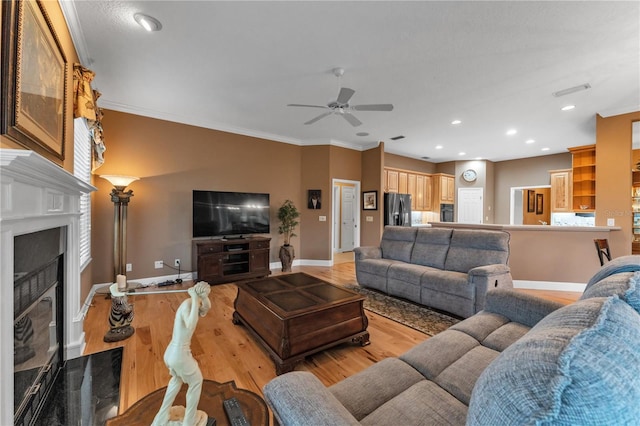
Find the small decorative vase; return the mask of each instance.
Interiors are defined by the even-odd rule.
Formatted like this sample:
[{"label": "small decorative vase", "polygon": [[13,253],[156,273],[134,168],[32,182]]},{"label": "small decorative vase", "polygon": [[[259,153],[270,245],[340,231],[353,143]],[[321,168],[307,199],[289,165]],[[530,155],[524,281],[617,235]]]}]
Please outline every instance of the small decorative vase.
[{"label": "small decorative vase", "polygon": [[295,257],[295,253],[293,245],[284,245],[280,247],[279,255],[282,265],[282,272],[290,272],[293,261]]}]

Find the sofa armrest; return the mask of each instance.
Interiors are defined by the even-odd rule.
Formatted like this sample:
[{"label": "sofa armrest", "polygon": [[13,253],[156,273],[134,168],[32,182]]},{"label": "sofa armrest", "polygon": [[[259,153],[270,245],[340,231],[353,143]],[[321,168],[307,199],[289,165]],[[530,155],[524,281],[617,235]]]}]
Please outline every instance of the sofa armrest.
[{"label": "sofa armrest", "polygon": [[475,286],[475,297],[474,314],[484,309],[485,306],[487,293],[498,288],[514,288],[509,266],[505,264],[493,264],[472,268],[468,273],[469,284]]},{"label": "sofa armrest", "polygon": [[308,372],[299,371],[289,373],[276,377],[264,386],[263,391],[266,401],[271,408],[275,418],[281,426],[308,425],[356,425],[360,424],[317,377]]},{"label": "sofa armrest", "polygon": [[545,299],[519,291],[506,289],[496,289],[487,294],[485,310],[502,315],[508,318],[512,321],[532,327],[542,319],[552,312],[564,306],[562,303],[557,302]]},{"label": "sofa armrest", "polygon": [[362,247],[358,247],[354,249],[355,256],[355,260],[372,259],[382,259],[382,251],[380,247],[368,246],[364,246]]}]

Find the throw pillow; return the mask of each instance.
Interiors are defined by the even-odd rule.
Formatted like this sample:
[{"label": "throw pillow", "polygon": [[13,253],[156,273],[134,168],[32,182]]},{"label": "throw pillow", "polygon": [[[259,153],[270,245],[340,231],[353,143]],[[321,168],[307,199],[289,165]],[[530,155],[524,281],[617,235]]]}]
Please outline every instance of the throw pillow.
[{"label": "throw pillow", "polygon": [[582,300],[554,311],[542,320],[523,337],[508,348],[487,367],[478,380],[473,390],[466,425],[544,425],[548,424],[575,425],[610,425],[637,424],[640,416],[640,315],[616,296],[606,298],[593,298]]}]

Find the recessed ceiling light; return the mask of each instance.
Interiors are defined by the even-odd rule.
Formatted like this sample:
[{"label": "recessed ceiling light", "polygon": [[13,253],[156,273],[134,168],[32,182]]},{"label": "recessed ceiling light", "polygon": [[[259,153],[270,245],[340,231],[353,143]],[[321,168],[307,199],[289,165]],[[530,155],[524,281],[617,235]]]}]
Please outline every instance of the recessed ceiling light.
[{"label": "recessed ceiling light", "polygon": [[573,93],[591,88],[590,84],[586,83],[580,85],[569,88],[555,92],[552,95],[555,97],[559,97],[571,94]]},{"label": "recessed ceiling light", "polygon": [[549,147],[545,147],[540,150],[545,151],[547,151],[551,149]]},{"label": "recessed ceiling light", "polygon": [[567,111],[571,110],[575,108],[575,105],[567,105],[561,108],[562,111]]},{"label": "recessed ceiling light", "polygon": [[140,13],[135,13],[134,16],[135,21],[147,31],[151,32],[156,31],[160,31],[162,28],[162,24],[156,19],[150,16]]},{"label": "recessed ceiling light", "polygon": [[362,136],[361,137],[367,136],[370,134],[366,132],[359,132],[355,134],[358,136]]},{"label": "recessed ceiling light", "polygon": [[452,121],[451,122],[452,125],[456,125],[461,124],[461,120],[457,119]]},{"label": "recessed ceiling light", "polygon": [[476,157],[475,160],[482,160],[482,157]]},{"label": "recessed ceiling light", "polygon": [[511,136],[517,134],[517,130],[515,129],[509,129],[506,133],[506,135]]},{"label": "recessed ceiling light", "polygon": [[527,144],[531,144],[535,143],[535,140],[533,139],[529,139],[524,142]]},{"label": "recessed ceiling light", "polygon": [[438,150],[443,149],[443,146],[441,145],[436,145],[435,148],[436,149]]},{"label": "recessed ceiling light", "polygon": [[459,152],[458,154],[459,156],[463,156],[466,155],[466,152]]}]

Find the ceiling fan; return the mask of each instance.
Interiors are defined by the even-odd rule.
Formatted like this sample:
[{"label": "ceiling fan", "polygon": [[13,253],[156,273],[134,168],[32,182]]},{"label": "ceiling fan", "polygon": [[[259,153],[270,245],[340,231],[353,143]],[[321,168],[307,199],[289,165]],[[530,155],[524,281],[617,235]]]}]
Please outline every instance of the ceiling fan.
[{"label": "ceiling fan", "polygon": [[[355,105],[350,105],[349,101],[356,92],[352,89],[344,87],[339,90],[338,98],[334,101],[329,103],[325,106],[318,105],[296,104],[289,104],[286,106],[300,107],[319,108],[327,110],[327,111],[319,115],[304,123],[306,125],[312,124],[332,114],[336,114],[341,116],[354,127],[360,126],[363,123],[353,115],[351,111],[393,111],[393,104],[377,104]],[[339,79],[344,73],[344,68],[334,68],[333,73]]]}]

